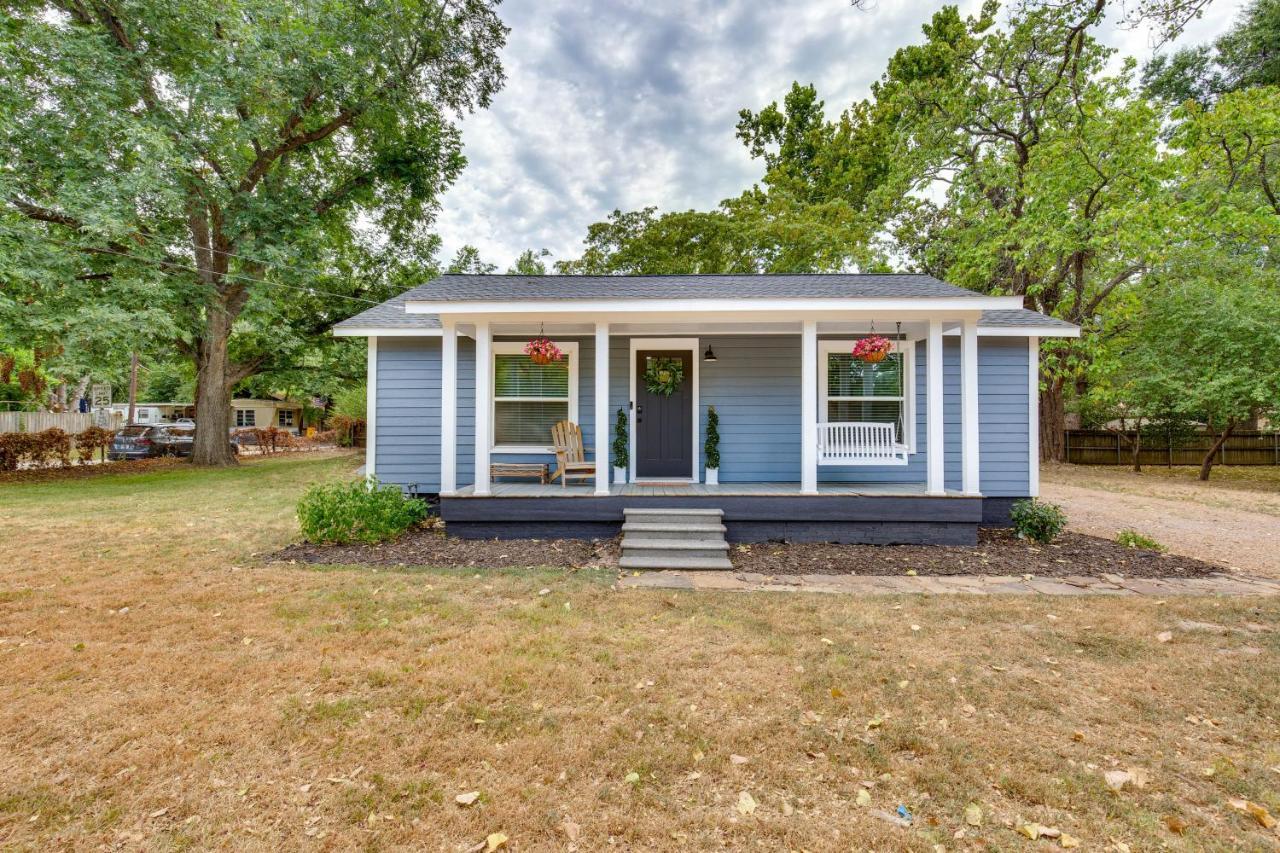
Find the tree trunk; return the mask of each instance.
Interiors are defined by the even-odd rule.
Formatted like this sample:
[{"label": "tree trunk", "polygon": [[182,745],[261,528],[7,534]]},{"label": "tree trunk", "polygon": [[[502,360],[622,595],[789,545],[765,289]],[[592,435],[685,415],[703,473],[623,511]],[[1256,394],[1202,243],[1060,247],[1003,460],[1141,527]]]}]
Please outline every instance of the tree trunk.
[{"label": "tree trunk", "polygon": [[1055,380],[1040,391],[1039,404],[1040,451],[1042,460],[1065,462],[1065,444],[1064,440],[1065,420],[1065,409],[1062,380]]},{"label": "tree trunk", "polygon": [[1228,425],[1216,439],[1203,460],[1201,466],[1199,474],[1199,480],[1204,481],[1209,481],[1211,470],[1214,463],[1214,458],[1231,435],[1235,427],[1234,423]]},{"label": "tree trunk", "polygon": [[1142,447],[1142,438],[1140,428],[1135,428],[1134,435],[1131,447],[1132,451],[1131,455],[1132,469],[1135,473],[1141,473],[1142,469],[1140,455]]},{"label": "tree trunk", "polygon": [[204,332],[197,343],[196,366],[196,427],[191,463],[205,466],[231,466],[239,463],[230,445],[230,407],[231,385],[229,371],[228,341],[233,319],[223,298],[214,298],[207,309]]},{"label": "tree trunk", "polygon": [[74,393],[74,402],[76,406],[76,411],[80,411],[79,406],[80,401],[85,398],[91,379],[91,374],[86,374],[81,377],[76,386]]}]

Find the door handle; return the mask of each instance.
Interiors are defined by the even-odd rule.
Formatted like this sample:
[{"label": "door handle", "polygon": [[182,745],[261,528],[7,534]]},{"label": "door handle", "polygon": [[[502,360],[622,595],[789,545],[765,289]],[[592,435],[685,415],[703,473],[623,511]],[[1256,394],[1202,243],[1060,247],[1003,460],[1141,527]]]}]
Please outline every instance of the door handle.
[{"label": "door handle", "polygon": [[643,405],[636,405],[636,416],[637,424],[643,420]]}]

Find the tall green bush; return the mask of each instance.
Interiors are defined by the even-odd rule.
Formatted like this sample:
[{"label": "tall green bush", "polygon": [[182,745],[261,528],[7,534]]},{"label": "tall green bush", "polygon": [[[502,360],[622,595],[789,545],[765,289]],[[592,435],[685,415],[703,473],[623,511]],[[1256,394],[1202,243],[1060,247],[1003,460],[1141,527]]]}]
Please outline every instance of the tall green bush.
[{"label": "tall green bush", "polygon": [[627,468],[629,464],[629,448],[628,421],[625,409],[619,407],[615,421],[615,431],[612,446],[612,463],[615,468]]},{"label": "tall green bush", "polygon": [[319,544],[341,544],[355,542],[377,543],[395,538],[423,520],[427,513],[425,502],[405,496],[399,487],[360,480],[346,483],[317,484],[309,488],[298,503],[297,514],[303,535],[308,541]]},{"label": "tall green bush", "polygon": [[720,437],[718,429],[719,418],[714,406],[708,408],[707,416],[706,433],[704,444],[704,455],[706,468],[713,469],[720,469],[720,451],[719,447]]}]

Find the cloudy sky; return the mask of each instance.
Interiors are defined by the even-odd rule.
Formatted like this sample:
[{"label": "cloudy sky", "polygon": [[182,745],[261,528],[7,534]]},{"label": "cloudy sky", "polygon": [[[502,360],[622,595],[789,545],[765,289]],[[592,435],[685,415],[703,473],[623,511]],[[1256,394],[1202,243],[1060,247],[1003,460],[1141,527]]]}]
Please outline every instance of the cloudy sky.
[{"label": "cloudy sky", "polygon": [[[738,109],[758,109],[783,97],[793,81],[816,84],[830,117],[866,95],[897,46],[922,39],[919,28],[939,5],[911,0],[882,0],[867,11],[840,0],[505,0],[500,12],[511,30],[503,57],[508,80],[490,108],[462,122],[469,167],[446,196],[438,225],[447,258],[463,243],[478,246],[484,259],[504,269],[525,248],[547,248],[556,260],[579,255],[587,226],[615,210],[655,205],[661,210],[706,209],[748,187],[762,173],[734,135]],[[1215,0],[1205,18],[1193,23],[1179,43],[1202,43],[1229,27],[1243,0]],[[1103,37],[1125,53],[1145,58],[1152,50],[1148,32],[1109,27]],[[981,0],[962,0],[962,11],[975,12]]]}]

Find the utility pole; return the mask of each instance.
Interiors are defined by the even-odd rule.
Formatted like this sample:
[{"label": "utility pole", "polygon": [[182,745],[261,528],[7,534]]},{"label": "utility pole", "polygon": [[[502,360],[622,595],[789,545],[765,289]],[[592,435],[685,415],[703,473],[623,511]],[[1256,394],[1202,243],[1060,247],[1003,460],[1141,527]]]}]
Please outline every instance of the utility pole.
[{"label": "utility pole", "polygon": [[131,355],[128,410],[127,425],[131,425],[135,422],[136,408],[137,382],[138,366],[138,356],[135,350]]}]

